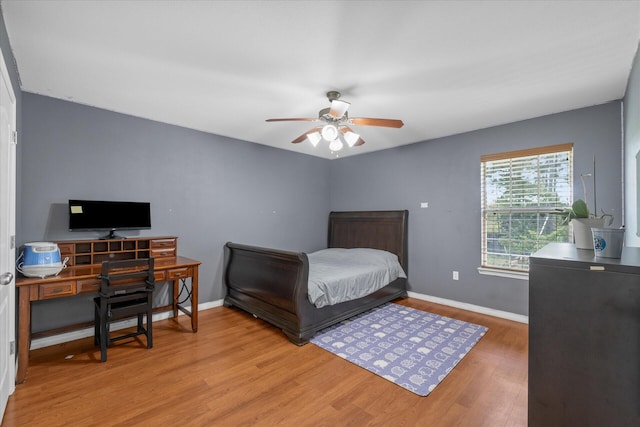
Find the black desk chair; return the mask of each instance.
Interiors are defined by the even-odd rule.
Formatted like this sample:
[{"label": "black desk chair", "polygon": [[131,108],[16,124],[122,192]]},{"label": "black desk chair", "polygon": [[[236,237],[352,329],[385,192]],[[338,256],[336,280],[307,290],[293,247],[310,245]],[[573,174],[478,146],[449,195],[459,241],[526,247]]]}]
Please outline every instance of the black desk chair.
[{"label": "black desk chair", "polygon": [[[155,285],[153,257],[144,259],[109,261],[103,261],[100,277],[101,281],[99,296],[94,299],[95,305],[95,331],[94,340],[95,344],[100,346],[102,363],[107,360],[107,348],[112,342],[145,334],[147,342],[147,348],[153,348],[152,331],[152,293]],[[135,332],[127,333],[112,337],[110,333],[110,322],[137,316],[137,328]],[[143,325],[143,318],[146,314],[146,329]]]}]

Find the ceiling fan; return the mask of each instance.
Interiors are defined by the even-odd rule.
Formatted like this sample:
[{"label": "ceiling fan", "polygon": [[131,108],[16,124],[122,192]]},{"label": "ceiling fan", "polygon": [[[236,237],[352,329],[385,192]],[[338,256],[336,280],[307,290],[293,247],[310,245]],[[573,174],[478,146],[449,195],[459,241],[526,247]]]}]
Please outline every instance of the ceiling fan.
[{"label": "ceiling fan", "polygon": [[275,118],[265,120],[268,122],[297,121],[324,122],[324,124],[313,128],[299,136],[291,142],[295,144],[307,140],[315,147],[323,139],[329,143],[329,150],[336,151],[342,149],[344,145],[343,140],[350,147],[362,145],[366,142],[348,126],[350,125],[363,126],[375,126],[382,127],[401,128],[404,124],[401,120],[377,118],[349,118],[347,111],[351,103],[339,99],[342,93],[335,91],[329,91],[326,95],[331,103],[331,107],[320,110],[317,118]]}]

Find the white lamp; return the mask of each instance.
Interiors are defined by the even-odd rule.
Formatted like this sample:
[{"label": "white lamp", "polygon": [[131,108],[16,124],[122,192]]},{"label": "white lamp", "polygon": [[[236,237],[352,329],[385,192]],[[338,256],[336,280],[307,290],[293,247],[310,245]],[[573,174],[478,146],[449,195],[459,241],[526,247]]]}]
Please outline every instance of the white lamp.
[{"label": "white lamp", "polygon": [[338,151],[342,149],[343,147],[343,143],[339,140],[341,139],[337,138],[332,141],[331,141],[329,145],[329,149],[332,151]]},{"label": "white lamp", "polygon": [[350,131],[346,131],[348,132],[344,132],[343,136],[349,147],[353,147],[356,142],[360,139],[360,135]]},{"label": "white lamp", "polygon": [[306,135],[309,142],[314,146],[315,148],[322,138],[320,132],[317,132],[317,131]]},{"label": "white lamp", "polygon": [[331,102],[331,107],[329,113],[331,116],[338,119],[342,117],[346,112],[350,105],[348,102],[336,99]]},{"label": "white lamp", "polygon": [[322,128],[321,132],[322,136],[325,140],[330,142],[335,140],[338,136],[338,130],[335,125],[331,124],[327,124]]}]

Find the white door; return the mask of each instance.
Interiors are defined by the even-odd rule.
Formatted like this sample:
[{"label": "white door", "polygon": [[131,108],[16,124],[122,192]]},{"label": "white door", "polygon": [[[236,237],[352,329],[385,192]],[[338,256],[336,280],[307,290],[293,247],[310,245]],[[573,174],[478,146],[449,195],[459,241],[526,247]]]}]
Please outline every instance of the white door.
[{"label": "white door", "polygon": [[0,50],[0,421],[4,413],[9,396],[15,389],[15,283],[13,275],[15,271],[15,207],[16,203],[15,192],[16,160],[15,147],[16,139],[16,101],[2,53]]}]

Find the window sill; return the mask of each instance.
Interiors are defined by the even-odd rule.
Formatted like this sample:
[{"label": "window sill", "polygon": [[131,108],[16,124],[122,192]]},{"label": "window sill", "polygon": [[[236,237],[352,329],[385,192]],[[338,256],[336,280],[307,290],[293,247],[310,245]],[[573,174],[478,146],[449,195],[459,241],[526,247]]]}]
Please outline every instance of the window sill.
[{"label": "window sill", "polygon": [[494,269],[483,267],[478,267],[479,274],[484,275],[503,277],[522,280],[528,280],[529,276],[528,272],[521,272],[502,270],[498,269]]}]

